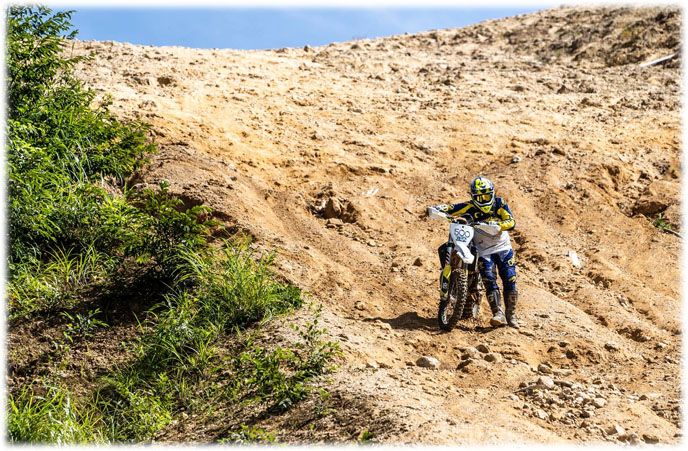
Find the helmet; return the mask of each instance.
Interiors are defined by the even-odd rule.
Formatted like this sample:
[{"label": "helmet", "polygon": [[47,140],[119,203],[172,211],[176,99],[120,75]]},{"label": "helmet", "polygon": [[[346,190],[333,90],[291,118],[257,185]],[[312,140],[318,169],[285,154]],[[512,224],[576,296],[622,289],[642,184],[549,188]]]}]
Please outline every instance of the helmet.
[{"label": "helmet", "polygon": [[471,186],[471,197],[474,203],[479,209],[485,213],[489,212],[495,200],[494,189],[493,183],[485,177],[479,176],[472,181]]}]

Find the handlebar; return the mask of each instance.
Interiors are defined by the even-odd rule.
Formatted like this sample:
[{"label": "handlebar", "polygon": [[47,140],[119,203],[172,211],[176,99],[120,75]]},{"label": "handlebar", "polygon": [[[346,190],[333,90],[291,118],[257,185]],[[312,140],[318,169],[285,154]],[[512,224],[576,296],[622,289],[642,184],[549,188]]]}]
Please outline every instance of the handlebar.
[{"label": "handlebar", "polygon": [[472,216],[468,215],[456,216],[452,216],[442,212],[432,209],[430,215],[431,218],[439,218],[455,223],[463,223],[469,225],[473,225],[475,222]]},{"label": "handlebar", "polygon": [[502,230],[499,228],[495,229],[493,225],[481,221],[477,221],[469,214],[465,214],[458,217],[449,215],[440,211],[428,207],[429,215],[431,219],[442,219],[454,223],[462,223],[474,227],[482,225],[487,227],[481,227],[481,230],[485,230],[488,233],[493,235],[500,232]]}]

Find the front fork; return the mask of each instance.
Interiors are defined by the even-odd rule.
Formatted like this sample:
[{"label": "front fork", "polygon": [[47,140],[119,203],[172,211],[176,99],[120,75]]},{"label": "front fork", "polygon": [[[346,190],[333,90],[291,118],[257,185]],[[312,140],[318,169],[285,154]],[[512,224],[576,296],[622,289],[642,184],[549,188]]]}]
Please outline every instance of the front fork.
[{"label": "front fork", "polygon": [[[440,299],[443,300],[447,299],[448,294],[449,282],[452,270],[455,269],[467,269],[465,264],[461,258],[455,253],[450,243],[446,249],[445,260],[440,277]],[[451,238],[448,242],[451,243]]]},{"label": "front fork", "polygon": [[[478,257],[476,252],[476,257],[470,265],[466,265],[463,261],[453,250],[453,246],[448,243],[446,250],[444,265],[440,277],[440,296],[441,300],[447,299],[448,293],[449,281],[452,269],[460,268],[468,271],[469,279],[469,292],[479,296],[482,289],[481,284],[481,280],[478,268]],[[451,243],[451,239],[450,237],[449,243]]]},{"label": "front fork", "polygon": [[482,289],[481,285],[481,278],[479,268],[479,259],[476,249],[472,249],[475,255],[474,261],[468,266],[469,282],[468,286],[469,292],[478,291]]}]

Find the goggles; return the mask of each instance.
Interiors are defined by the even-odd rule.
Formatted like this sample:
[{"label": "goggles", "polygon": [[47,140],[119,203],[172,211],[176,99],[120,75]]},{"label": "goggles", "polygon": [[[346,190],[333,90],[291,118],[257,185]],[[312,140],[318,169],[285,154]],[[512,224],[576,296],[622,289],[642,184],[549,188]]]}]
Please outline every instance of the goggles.
[{"label": "goggles", "polygon": [[489,193],[487,194],[478,194],[473,196],[473,198],[477,203],[481,204],[485,204],[490,203],[493,197],[493,193]]}]

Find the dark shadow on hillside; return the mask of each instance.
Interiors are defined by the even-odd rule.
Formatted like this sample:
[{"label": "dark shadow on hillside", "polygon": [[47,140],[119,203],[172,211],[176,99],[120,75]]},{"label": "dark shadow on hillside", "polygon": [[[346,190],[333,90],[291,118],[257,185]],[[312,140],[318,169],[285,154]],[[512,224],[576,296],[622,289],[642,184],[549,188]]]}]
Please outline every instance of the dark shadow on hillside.
[{"label": "dark shadow on hillside", "polygon": [[169,293],[169,286],[158,280],[150,278],[133,276],[129,274],[121,276],[115,279],[115,283],[103,288],[100,292],[94,293],[91,304],[95,307],[99,307],[104,321],[112,326],[129,324],[138,322],[147,311],[164,300],[164,295]]},{"label": "dark shadow on hillside", "polygon": [[53,328],[69,321],[61,314],[65,313],[73,317],[78,314],[87,315],[89,311],[101,310],[95,317],[111,326],[136,323],[138,318],[153,306],[164,300],[164,295],[170,292],[169,285],[160,280],[153,277],[148,277],[146,273],[138,273],[134,270],[129,270],[113,275],[111,281],[105,284],[101,283],[88,286],[49,306],[35,310],[23,315],[8,319],[8,329],[12,331],[40,322],[44,328]]}]

